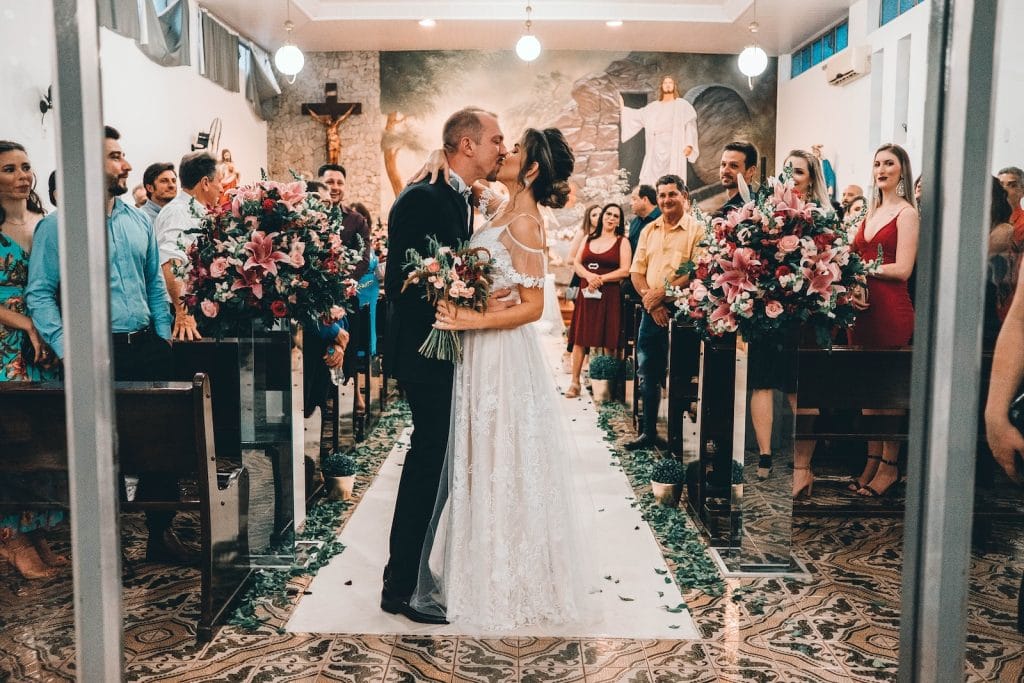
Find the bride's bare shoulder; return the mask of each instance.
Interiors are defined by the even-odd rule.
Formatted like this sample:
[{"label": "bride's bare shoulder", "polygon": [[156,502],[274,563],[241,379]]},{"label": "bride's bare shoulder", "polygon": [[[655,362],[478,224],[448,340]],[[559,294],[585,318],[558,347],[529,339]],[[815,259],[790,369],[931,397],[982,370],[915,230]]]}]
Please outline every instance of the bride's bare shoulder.
[{"label": "bride's bare shoulder", "polygon": [[545,245],[545,235],[542,221],[540,217],[531,213],[523,213],[516,216],[508,225],[508,232],[515,241],[530,249],[543,249]]}]

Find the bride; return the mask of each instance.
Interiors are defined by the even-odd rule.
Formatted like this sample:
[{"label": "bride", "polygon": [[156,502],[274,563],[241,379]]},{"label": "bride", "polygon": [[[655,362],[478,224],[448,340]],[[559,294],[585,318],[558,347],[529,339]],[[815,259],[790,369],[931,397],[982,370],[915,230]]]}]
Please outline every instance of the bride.
[{"label": "bride", "polygon": [[448,447],[435,509],[421,555],[418,585],[410,603],[417,610],[490,631],[510,631],[528,625],[575,622],[580,619],[588,581],[579,575],[590,566],[584,559],[584,540],[574,499],[569,457],[573,447],[558,420],[557,391],[532,323],[541,317],[544,305],[545,233],[538,205],[559,208],[566,203],[574,160],[572,151],[559,129],[528,129],[500,167],[498,178],[509,190],[509,198],[495,216],[477,229],[470,244],[488,249],[492,257],[492,291],[511,289],[511,306],[482,313],[443,304],[437,308],[436,328],[463,331],[463,361],[456,365]]}]

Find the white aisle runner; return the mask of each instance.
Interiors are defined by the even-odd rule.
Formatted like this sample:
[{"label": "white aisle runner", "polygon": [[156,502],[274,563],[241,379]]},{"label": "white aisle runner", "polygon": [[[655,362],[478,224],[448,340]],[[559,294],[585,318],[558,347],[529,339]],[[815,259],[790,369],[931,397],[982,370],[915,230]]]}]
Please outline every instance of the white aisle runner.
[{"label": "white aisle runner", "polygon": [[[489,636],[611,637],[630,638],[695,639],[700,638],[688,611],[668,612],[683,603],[675,581],[665,582],[670,575],[651,531],[637,509],[630,506],[635,497],[623,471],[610,464],[611,455],[596,420],[597,414],[588,394],[581,400],[560,399],[558,403],[578,449],[570,469],[577,477],[580,505],[594,505],[591,548],[601,576],[595,576],[588,611],[595,615],[585,622],[529,628],[512,633],[482,633],[457,623],[444,626],[419,625],[401,617],[385,613],[379,608],[382,580],[395,497],[408,441],[408,430],[401,436],[339,537],[346,549],[319,571],[287,624],[288,632]],[[559,338],[542,337],[557,382],[563,390],[569,378],[560,371],[560,355],[565,343]]]}]

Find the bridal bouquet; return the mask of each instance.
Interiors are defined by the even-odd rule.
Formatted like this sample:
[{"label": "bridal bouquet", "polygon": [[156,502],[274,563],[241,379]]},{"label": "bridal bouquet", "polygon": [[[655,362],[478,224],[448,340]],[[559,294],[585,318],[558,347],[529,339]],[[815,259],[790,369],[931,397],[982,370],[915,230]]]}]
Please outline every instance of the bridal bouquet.
[{"label": "bridal bouquet", "polygon": [[835,212],[805,201],[794,189],[793,181],[785,176],[768,181],[747,203],[724,218],[714,219],[702,244],[703,252],[689,268],[691,279],[687,286],[669,292],[676,297],[677,317],[691,319],[705,339],[737,331],[748,341],[772,339],[782,332],[801,326],[813,327],[819,346],[830,347],[833,329],[852,325],[855,317],[851,289],[866,282],[866,277],[881,261],[866,263],[852,250],[847,233]]},{"label": "bridal bouquet", "polygon": [[281,183],[265,180],[228,191],[228,201],[201,217],[195,240],[186,250],[187,260],[176,272],[184,281],[183,302],[203,333],[219,338],[238,334],[249,327],[254,319],[269,327],[278,319],[292,318],[308,324],[329,325],[344,316],[346,303],[356,292],[356,281],[350,276],[361,258],[361,251],[343,246],[330,211],[315,194],[306,194],[304,181]]},{"label": "bridal bouquet", "polygon": [[[441,245],[431,237],[428,243],[431,255],[426,257],[414,249],[408,249],[406,256],[406,268],[411,270],[403,285],[402,291],[411,286],[423,286],[425,299],[433,305],[445,300],[456,306],[483,312],[486,308],[491,282],[491,254],[486,248],[461,245],[456,249]],[[462,347],[456,331],[432,328],[419,351],[426,358],[460,362],[462,357]]]}]

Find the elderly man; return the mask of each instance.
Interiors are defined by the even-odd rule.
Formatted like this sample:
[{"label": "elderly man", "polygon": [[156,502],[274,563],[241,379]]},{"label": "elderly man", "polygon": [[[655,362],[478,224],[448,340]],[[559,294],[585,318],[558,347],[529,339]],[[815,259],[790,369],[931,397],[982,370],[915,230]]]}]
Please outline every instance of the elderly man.
[{"label": "elderly man", "polygon": [[854,184],[850,184],[843,190],[841,198],[841,205],[844,211],[848,210],[851,204],[856,198],[864,196],[864,192],[861,186]]},{"label": "elderly man", "polygon": [[195,235],[188,232],[199,227],[199,217],[205,215],[208,207],[216,205],[222,193],[222,187],[216,161],[208,152],[200,151],[184,155],[179,164],[179,175],[183,191],[163,207],[153,223],[153,229],[159,246],[161,264],[170,302],[174,312],[173,338],[180,340],[193,340],[201,338],[194,317],[188,314],[181,299],[182,284],[174,273],[174,268],[187,260],[185,250],[195,239]]},{"label": "elderly man", "polygon": [[666,285],[683,286],[689,281],[688,275],[677,276],[680,267],[696,257],[698,244],[704,235],[704,226],[691,213],[691,205],[687,187],[678,175],[666,175],[657,180],[657,199],[662,215],[643,230],[631,268],[631,283],[642,299],[644,310],[637,339],[638,375],[642,400],[642,433],[637,439],[626,444],[626,449],[633,450],[666,445],[657,435],[657,419],[663,382],[667,371],[669,310],[666,304]]}]

